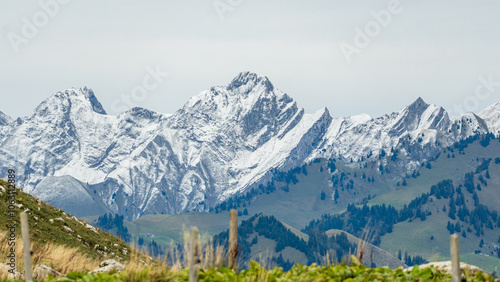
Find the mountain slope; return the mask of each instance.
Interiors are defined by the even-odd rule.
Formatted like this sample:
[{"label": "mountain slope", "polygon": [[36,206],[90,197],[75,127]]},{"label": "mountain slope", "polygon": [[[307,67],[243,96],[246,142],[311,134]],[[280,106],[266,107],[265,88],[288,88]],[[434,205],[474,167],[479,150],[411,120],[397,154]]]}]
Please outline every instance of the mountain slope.
[{"label": "mountain slope", "polygon": [[[319,219],[312,221],[305,229],[306,231],[316,228],[326,231],[332,229],[341,229],[355,235],[360,236],[366,231],[374,244],[396,256],[398,251],[407,252],[413,256],[420,256],[430,261],[449,258],[449,234],[457,232],[460,236],[460,251],[466,261],[491,271],[500,266],[500,249],[498,244],[500,227],[499,206],[500,180],[498,176],[500,172],[500,143],[498,138],[492,139],[490,135],[483,135],[466,141],[462,141],[447,149],[434,161],[427,163],[416,173],[404,180],[404,184],[393,187],[384,194],[378,194],[361,205],[351,205],[342,213],[324,215]],[[482,260],[479,255],[489,257]]]},{"label": "mountain slope", "polygon": [[[389,153],[381,158],[373,156],[361,162],[343,163],[321,159],[284,173],[275,172],[271,182],[254,188],[254,192],[236,197],[224,202],[209,213],[189,213],[177,215],[149,215],[126,224],[135,237],[146,234],[154,234],[154,241],[165,244],[182,239],[182,226],[198,226],[204,239],[226,229],[230,209],[237,209],[242,222],[261,212],[272,215],[294,234],[307,242],[309,237],[301,231],[311,221],[329,222],[321,215],[326,214],[334,218],[343,214],[342,223],[332,220],[328,225],[314,224],[326,232],[334,228],[362,237],[365,230],[375,236],[367,236],[380,248],[396,257],[399,250],[406,251],[414,258],[418,255],[430,261],[447,257],[450,233],[446,228],[448,221],[461,224],[461,231],[466,231],[466,238],[460,238],[463,260],[491,271],[499,260],[495,257],[498,253],[497,245],[499,225],[498,208],[500,201],[498,195],[500,184],[500,139],[485,135],[479,135],[464,141],[460,141],[442,151],[431,161],[424,164],[407,175],[400,176],[396,171],[402,159]],[[482,207],[476,210],[476,205],[484,205],[489,211],[489,216],[473,219],[458,220],[458,212],[463,205],[457,203],[454,221],[448,217],[450,197],[438,196],[436,192],[422,200],[416,200],[435,189],[436,184],[444,181],[453,185],[455,202],[463,197],[469,213],[481,214]],[[268,248],[274,248],[276,243],[262,239],[263,246],[254,246],[253,255]],[[374,219],[366,215],[362,217],[357,212],[365,211],[364,204],[368,212],[373,205],[387,207],[373,210]],[[465,175],[473,171],[473,183],[465,185]],[[389,225],[385,224],[383,215],[389,215]],[[376,261],[376,266],[384,265],[389,262]],[[476,249],[489,256],[475,254]],[[478,247],[481,239],[485,242],[483,247]],[[297,253],[297,260],[303,259],[303,255]],[[365,262],[370,264],[369,253]],[[475,228],[481,228],[477,236]],[[381,230],[386,233],[375,234]],[[497,213],[496,221],[492,216]]]},{"label": "mountain slope", "polygon": [[[238,228],[239,265],[248,265],[250,260],[256,260],[267,265],[271,266],[275,264],[284,268],[285,270],[290,269],[293,264],[311,264],[312,262],[323,263],[328,252],[332,260],[339,261],[348,257],[356,246],[350,243],[345,234],[340,234],[328,237],[324,234],[312,233],[308,235],[302,234],[296,230],[291,230],[273,216],[258,214],[246,220],[242,221]],[[227,250],[228,242],[228,232],[227,230],[214,236],[213,241],[214,245],[219,245],[224,246]],[[303,239],[307,237],[307,241]]]},{"label": "mountain slope", "polygon": [[[9,189],[8,182],[0,178],[0,225],[10,227],[14,218],[15,230],[17,255],[21,258],[21,229],[19,225],[19,214],[22,210],[27,212],[31,242],[35,264],[42,263],[52,266],[61,272],[91,270],[98,266],[99,262],[105,259],[111,258],[121,261],[128,261],[132,253],[137,256],[134,250],[124,242],[114,236],[95,228],[84,221],[53,207],[38,199],[16,188],[16,196],[14,213],[11,218],[11,210],[8,205],[8,199],[14,190]],[[0,254],[4,263],[9,251],[9,246],[6,241],[8,237],[5,231],[11,229],[3,229],[0,233],[0,237],[5,238],[5,244],[0,249]],[[65,265],[55,265],[58,261]]]},{"label": "mountain slope", "polygon": [[80,182],[74,178],[66,175],[67,176],[49,176],[44,178],[35,188],[31,193],[31,195],[60,208],[69,213],[78,217],[99,215],[110,212],[102,202],[100,198],[95,195],[86,184]]},{"label": "mountain slope", "polygon": [[488,127],[491,132],[497,135],[500,133],[500,102],[498,102],[488,107],[479,113],[478,116],[483,119],[486,123]]},{"label": "mountain slope", "polygon": [[[309,115],[299,108],[290,96],[277,89],[267,77],[243,71],[227,85],[213,87],[193,97],[179,110],[172,115],[161,114],[138,107],[115,116],[107,114],[92,91],[87,88],[70,89],[56,93],[41,103],[30,116],[13,121],[3,117],[0,127],[0,169],[15,167],[26,176],[25,189],[29,192],[35,192],[58,205],[58,193],[53,188],[62,179],[74,179],[85,184],[87,202],[93,197],[100,209],[124,215],[131,220],[147,214],[175,214],[187,211],[206,211],[235,195],[242,194],[255,185],[269,181],[275,169],[284,171],[310,162],[319,157],[346,162],[362,160],[372,155],[377,156],[383,151],[398,150],[403,168],[397,171],[400,176],[417,169],[422,162],[432,158],[443,148],[477,133],[489,133],[489,127],[495,129],[495,116],[500,110],[493,106],[478,116],[468,113],[451,122],[444,108],[426,103],[420,98],[400,111],[374,119],[364,115],[342,118],[332,118],[326,108]],[[79,200],[76,194],[63,197],[74,202]],[[38,188],[42,180],[49,176],[44,183]],[[90,216],[96,213],[80,214]]]},{"label": "mountain slope", "polygon": [[[339,158],[345,161],[349,161],[350,159],[359,160],[373,152],[377,152],[383,149],[389,149],[393,147],[401,147],[406,139],[410,138],[410,144],[420,143],[421,146],[429,145],[433,146],[437,139],[441,139],[439,133],[448,129],[450,122],[448,115],[443,108],[425,103],[421,98],[419,98],[411,104],[400,111],[374,119],[364,115],[348,118],[341,118],[333,121],[323,142],[311,155],[310,159],[318,157],[331,158]],[[423,139],[423,142],[418,142],[418,138],[423,132],[427,133],[427,137]],[[425,154],[414,158],[420,160],[425,157],[429,157],[429,154]],[[447,140],[447,144],[452,140]]]},{"label": "mountain slope", "polygon": [[11,118],[2,112],[0,112],[0,126],[4,126],[11,122]]},{"label": "mountain slope", "polygon": [[347,236],[348,240],[358,247],[363,243],[363,252],[362,263],[366,265],[388,266],[390,268],[404,267],[405,265],[402,261],[388,252],[361,239],[341,230],[331,229],[325,232],[327,236],[332,236],[337,235],[344,232]]},{"label": "mountain slope", "polygon": [[[57,93],[40,104],[31,116],[21,119],[21,123],[13,125],[0,139],[2,160],[1,166],[23,168],[27,176],[26,187],[27,191],[56,197],[49,179],[39,189],[35,189],[44,177],[68,175],[80,181],[88,183],[89,187],[110,211],[136,218],[143,214],[158,213],[177,213],[187,210],[203,210],[221,201],[265,176],[269,169],[281,166],[294,166],[304,160],[312,149],[311,143],[320,138],[331,119],[326,109],[312,115],[304,113],[289,96],[274,88],[267,78],[246,72],[239,75],[228,85],[207,90],[192,98],[181,110],[170,116],[159,114],[138,107],[117,116],[108,116],[91,90],[86,88],[68,90]],[[67,195],[75,200],[79,199],[73,195]]]}]

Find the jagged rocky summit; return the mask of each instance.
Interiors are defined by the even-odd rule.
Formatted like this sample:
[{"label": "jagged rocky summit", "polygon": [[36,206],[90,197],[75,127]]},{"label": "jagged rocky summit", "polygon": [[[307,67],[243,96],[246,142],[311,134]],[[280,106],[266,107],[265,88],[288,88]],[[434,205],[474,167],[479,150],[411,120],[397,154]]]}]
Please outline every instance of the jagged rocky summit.
[{"label": "jagged rocky summit", "polygon": [[334,158],[341,161],[356,161],[370,154],[376,155],[383,149],[399,148],[409,160],[406,165],[409,171],[441,148],[478,133],[500,133],[500,103],[493,105],[478,114],[466,113],[451,121],[443,107],[425,103],[421,98],[399,111],[375,119],[365,114],[349,117],[333,118],[325,107],[309,115],[288,95],[279,90],[264,76],[249,72],[244,72],[237,75],[228,85],[212,87],[191,98],[184,106],[172,115],[161,114],[142,108],[134,108],[118,115],[108,115],[90,88],[83,87],[58,92],[42,102],[30,116],[13,119],[0,112],[0,167],[5,170],[11,167],[17,168],[19,175],[26,175],[25,190],[43,200],[62,206],[77,216],[95,215],[110,212],[122,214],[131,220],[146,214],[173,214],[193,210],[205,210],[265,179],[272,169],[289,169],[317,158]]}]

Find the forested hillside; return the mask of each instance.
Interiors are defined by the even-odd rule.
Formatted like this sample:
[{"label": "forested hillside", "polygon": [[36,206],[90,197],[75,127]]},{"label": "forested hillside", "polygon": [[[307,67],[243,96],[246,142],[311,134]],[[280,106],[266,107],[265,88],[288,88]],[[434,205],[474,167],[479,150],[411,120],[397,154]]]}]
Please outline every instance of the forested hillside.
[{"label": "forested hillside", "polygon": [[[295,229],[303,230],[305,234],[314,229],[326,232],[331,229],[342,230],[373,243],[409,264],[447,258],[450,232],[460,232],[464,260],[491,270],[498,264],[498,250],[499,218],[498,214],[500,181],[500,141],[489,134],[474,136],[450,146],[410,172],[404,172],[402,168],[407,162],[396,149],[376,155],[368,155],[360,162],[345,163],[334,160],[317,159],[308,164],[283,172],[274,170],[270,181],[256,186],[245,194],[232,198],[218,206],[209,213],[192,213],[177,215],[151,215],[131,223],[125,222],[135,240],[146,234],[152,233],[155,238],[143,237],[145,244],[155,241],[164,246],[169,242],[181,240],[182,225],[190,226],[197,225],[206,238],[227,229],[228,209],[237,209],[242,221],[262,212],[271,216]],[[307,255],[301,252],[297,257],[307,263]],[[260,251],[264,252],[268,244],[256,244],[261,246]],[[277,247],[271,244],[271,249]]]}]

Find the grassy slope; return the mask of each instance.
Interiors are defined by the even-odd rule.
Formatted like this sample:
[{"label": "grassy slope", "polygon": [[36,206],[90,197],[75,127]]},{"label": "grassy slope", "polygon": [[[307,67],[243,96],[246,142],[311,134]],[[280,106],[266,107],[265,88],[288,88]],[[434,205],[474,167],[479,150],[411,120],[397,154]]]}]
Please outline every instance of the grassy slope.
[{"label": "grassy slope", "polygon": [[289,193],[279,189],[275,193],[259,195],[257,199],[247,206],[249,214],[254,214],[262,212],[267,214],[271,214],[282,221],[286,222],[296,228],[300,228],[304,226],[312,219],[320,216],[327,211],[339,211],[343,208],[335,205],[329,196],[323,202],[320,197],[322,191],[325,191],[326,195],[332,195],[333,191],[327,187],[328,179],[328,173],[324,172],[320,172],[319,164],[314,164],[307,168],[309,175],[299,174],[297,177],[299,181],[296,185],[289,184]]},{"label": "grassy slope", "polygon": [[[125,224],[133,238],[137,240],[140,235],[148,234],[154,234],[155,236],[154,240],[160,244],[167,245],[173,242],[181,242],[183,238],[183,232],[186,228],[188,230],[195,225],[200,231],[202,239],[206,239],[214,235],[227,229],[229,224],[229,212],[223,212],[218,214],[212,213],[198,213],[194,212],[177,215],[150,215],[144,216],[132,222],[125,222]],[[239,217],[239,221],[246,219],[247,217]],[[145,241],[149,241],[149,238],[145,238]]]},{"label": "grassy slope", "polygon": [[[189,213],[178,215],[153,215],[145,216],[133,222],[124,222],[135,240],[141,235],[149,233],[155,235],[155,238],[143,238],[146,242],[153,240],[162,245],[166,246],[173,242],[177,242],[181,243],[183,240],[183,231],[194,226],[200,228],[201,240],[205,242],[214,235],[228,229],[229,223],[229,212],[222,212],[217,214],[213,213]],[[275,253],[276,242],[259,235],[259,244],[252,246],[252,251],[251,258],[261,262],[271,257],[276,257],[283,253],[283,258],[300,263],[307,263],[306,255],[295,249],[288,247],[281,252]],[[282,222],[284,226],[300,238],[307,239],[308,235],[303,233],[287,224]],[[239,222],[247,219],[251,216],[238,216]],[[250,235],[250,241],[258,234]]]},{"label": "grassy slope", "polygon": [[421,168],[419,178],[407,178],[407,186],[392,187],[391,191],[377,197],[370,201],[370,204],[390,204],[398,208],[402,208],[404,204],[408,204],[412,200],[423,193],[429,192],[431,186],[444,179],[450,179],[454,181],[463,179],[465,173],[475,170],[479,164],[475,158],[483,159],[482,158],[498,157],[500,154],[500,142],[493,140],[488,147],[484,148],[476,141],[464,150],[465,155],[458,154],[458,150],[455,150],[455,158],[447,158],[447,154],[453,155],[450,152],[442,153],[435,162],[431,162],[432,169]]},{"label": "grassy slope", "polygon": [[[441,210],[442,206],[449,201],[436,200],[428,206],[434,213],[423,222],[418,218],[412,222],[403,222],[395,225],[392,233],[386,234],[382,238],[380,247],[396,255],[399,249],[406,251],[412,255],[420,255],[430,261],[449,260],[449,238],[450,234],[446,228],[448,221],[457,222],[449,218],[447,213]],[[461,254],[466,255],[464,261],[471,264],[476,265],[488,271],[493,271],[495,265],[500,270],[500,259],[492,257],[489,258],[487,264],[483,264],[482,260],[472,259],[470,258],[477,258],[477,255],[473,255],[475,250],[480,250],[488,255],[492,255],[492,243],[496,242],[500,233],[500,228],[497,227],[492,230],[484,228],[485,235],[478,237],[471,233],[466,232],[466,238],[459,236]],[[479,244],[482,238],[486,244],[480,249]],[[461,222],[462,230],[467,228],[468,224]]]},{"label": "grassy slope", "polygon": [[[261,264],[265,265],[268,260],[273,257],[275,258],[280,256],[280,253],[284,260],[289,260],[295,263],[307,264],[307,259],[306,255],[302,252],[296,249],[289,246],[279,252],[275,252],[276,245],[277,245],[276,241],[254,233],[249,237],[253,239],[254,236],[258,236],[258,244],[251,246],[251,254],[250,256],[251,260],[255,260]],[[270,265],[266,267],[274,267]]]},{"label": "grassy slope", "polygon": [[[372,260],[378,266],[388,266],[391,268],[395,268],[399,266],[405,266],[402,262],[394,256],[388,252],[380,248],[369,243],[365,242],[365,245],[363,253],[363,263],[367,264],[371,264]],[[347,236],[349,241],[359,246],[361,239],[351,234],[344,231],[335,229],[332,229],[325,232],[329,236],[336,235],[340,233],[345,233]]]},{"label": "grassy slope", "polygon": [[[272,215],[298,229],[305,227],[311,220],[319,218],[323,214],[332,214],[342,212],[351,203],[359,203],[369,195],[376,196],[370,203],[384,202],[388,204],[396,204],[398,207],[420,195],[422,190],[401,186],[397,188],[396,183],[402,179],[398,175],[401,170],[400,164],[390,162],[384,166],[393,173],[379,173],[378,166],[382,161],[372,158],[367,161],[356,163],[336,163],[337,170],[335,174],[345,173],[348,180],[354,181],[354,188],[342,190],[339,186],[333,189],[331,179],[332,175],[327,168],[327,163],[324,159],[319,163],[313,163],[307,166],[308,175],[300,174],[297,177],[299,181],[296,185],[290,184],[288,193],[280,189],[273,193],[259,195],[250,205],[246,207],[250,215],[262,212]],[[339,198],[335,204],[333,196],[336,188],[339,193]],[[362,174],[375,179],[374,183],[362,178]],[[321,201],[320,196],[323,190],[326,194],[326,199]],[[417,177],[421,181],[429,181],[424,177]],[[398,198],[403,189],[405,193],[402,198]],[[416,184],[415,187],[420,187],[421,184]],[[243,206],[237,210],[244,210]],[[323,165],[323,171],[319,170]]]},{"label": "grassy slope", "polygon": [[[382,237],[381,248],[391,252],[393,255],[397,255],[398,250],[407,251],[412,255],[420,255],[430,261],[444,261],[450,259],[449,250],[449,238],[450,234],[446,228],[446,224],[449,219],[447,216],[429,216],[424,224],[403,222],[394,226],[393,232]],[[496,242],[500,233],[499,227],[494,230],[485,229],[485,235],[479,238],[470,233],[467,233],[467,238],[459,237],[461,260],[472,265],[476,265],[485,270],[490,272],[496,269],[500,269],[500,259],[496,258],[492,256],[488,257],[481,255],[475,255],[474,251],[479,249],[479,243],[482,237],[485,242]],[[491,252],[490,246],[482,247],[483,251]],[[432,241],[430,236],[434,236]]]},{"label": "grassy slope", "polygon": [[500,269],[500,264],[498,260],[492,257],[482,255],[478,254],[464,254],[460,256],[460,260],[469,264],[474,265],[481,265],[483,270],[484,270],[491,273],[491,272],[495,271],[496,274],[497,272],[497,277]]},{"label": "grassy slope", "polygon": [[[124,247],[130,254],[130,248],[126,243],[111,235],[97,229],[97,233],[86,227],[86,223],[75,218],[59,209],[52,207],[32,196],[17,189],[17,203],[23,205],[19,208],[15,207],[18,220],[20,211],[28,209],[28,220],[30,228],[30,239],[32,243],[36,245],[47,244],[61,245],[70,248],[76,248],[82,253],[97,260],[101,260],[106,256],[121,260],[129,258],[123,252]],[[4,227],[11,222],[8,215],[7,198],[7,193],[4,192],[0,194],[0,225]],[[8,183],[4,180],[0,179],[0,185],[7,189]],[[21,230],[19,226],[15,232],[19,239],[21,235]],[[66,232],[63,226],[68,227],[75,232]],[[64,221],[54,220],[52,223],[48,220],[60,218]],[[81,240],[76,239],[79,234]],[[1,258],[5,257],[2,253]],[[111,255],[112,251],[115,255]],[[39,218],[36,221],[35,217]]]},{"label": "grassy slope", "polygon": [[[395,255],[399,249],[415,255],[420,255],[429,260],[449,260],[449,233],[446,228],[448,220],[455,224],[456,220],[449,219],[448,213],[442,211],[443,204],[448,208],[449,200],[445,199],[438,200],[434,198],[432,203],[427,203],[426,208],[433,213],[423,222],[419,219],[409,222],[404,222],[396,224],[393,232],[382,237],[381,247]],[[432,170],[422,169],[421,176],[416,179],[409,180],[406,188],[401,190],[391,198],[389,194],[374,199],[371,203],[383,202],[384,197],[386,202],[405,204],[409,203],[408,199],[417,194],[430,191],[430,186],[444,178],[451,178],[456,180],[456,184],[460,183],[465,173],[474,170],[480,162],[477,162],[476,157],[494,158],[500,155],[500,143],[493,140],[487,148],[482,147],[476,142],[465,149],[465,155],[456,155],[455,159],[449,159],[442,155],[432,166]],[[466,233],[466,238],[459,236],[461,253],[465,262],[480,266],[488,271],[493,271],[496,267],[500,270],[500,259],[493,257],[488,257],[474,254],[474,251],[478,250],[492,256],[493,243],[496,243],[500,234],[500,228],[496,227],[492,230],[484,228],[485,234],[479,238],[472,233]],[[490,210],[500,211],[500,166],[492,161],[489,167],[490,179],[486,179],[483,172],[482,174],[489,184],[480,191],[476,191],[480,199],[480,203],[488,206]],[[463,188],[469,210],[474,209],[472,195]],[[462,231],[471,225],[461,222]],[[479,243],[482,238],[485,243],[484,248],[479,248]],[[475,178],[477,184],[478,174]]]},{"label": "grassy slope", "polygon": [[[275,251],[277,244],[275,240],[267,238],[258,234],[259,233],[255,232],[248,237],[248,242],[251,242],[256,235],[258,238],[258,243],[251,246],[251,251],[250,258],[259,262],[264,263],[273,257],[276,258],[281,255],[285,261],[288,260],[295,263],[306,264],[308,260],[306,254],[290,246],[286,246],[282,251],[278,252]],[[308,235],[303,233],[278,219],[279,222],[292,233],[298,237],[303,239],[308,238]],[[258,220],[258,217],[253,220],[253,225],[257,224]],[[269,267],[275,267],[270,265],[269,265]]]}]

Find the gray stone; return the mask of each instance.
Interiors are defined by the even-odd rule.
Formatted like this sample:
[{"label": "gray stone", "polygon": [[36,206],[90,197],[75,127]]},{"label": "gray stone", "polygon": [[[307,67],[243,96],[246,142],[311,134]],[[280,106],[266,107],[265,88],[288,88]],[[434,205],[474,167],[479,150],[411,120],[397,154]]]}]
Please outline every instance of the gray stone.
[{"label": "gray stone", "polygon": [[61,273],[46,265],[37,265],[34,267],[33,274],[33,278],[37,280],[41,280],[45,279],[49,277],[49,275],[56,278],[57,277],[63,277],[65,276]]},{"label": "gray stone", "polygon": [[[431,262],[426,264],[420,265],[419,266],[420,269],[430,267],[432,264],[438,270],[442,271],[448,274],[451,274],[451,261],[443,261],[441,262]],[[460,263],[460,267],[462,276],[464,279],[464,270],[467,269],[471,276],[474,276],[477,271],[485,272],[483,270],[476,266],[471,265],[461,262]],[[405,269],[405,271],[411,271],[414,267],[410,267]]]},{"label": "gray stone", "polygon": [[99,273],[104,273],[109,272],[113,270],[116,270],[116,272],[119,272],[124,270],[125,268],[123,265],[115,260],[111,259],[107,260],[106,260],[100,263],[99,268],[97,268],[89,272],[89,274],[93,275]]},{"label": "gray stone", "polygon": [[7,264],[3,263],[0,263],[0,279],[5,279],[3,278],[19,280],[24,279],[24,275],[19,272],[16,270],[14,270],[14,274],[8,271],[12,268]]}]

